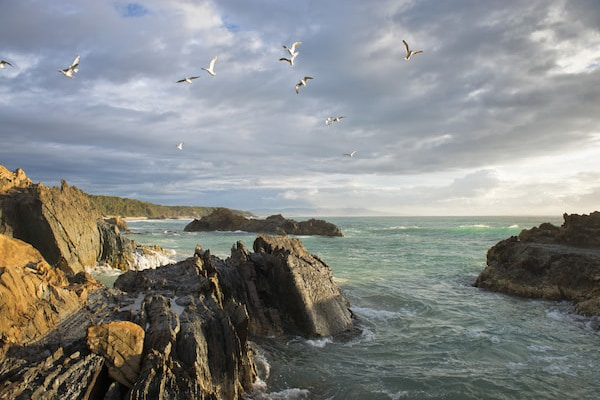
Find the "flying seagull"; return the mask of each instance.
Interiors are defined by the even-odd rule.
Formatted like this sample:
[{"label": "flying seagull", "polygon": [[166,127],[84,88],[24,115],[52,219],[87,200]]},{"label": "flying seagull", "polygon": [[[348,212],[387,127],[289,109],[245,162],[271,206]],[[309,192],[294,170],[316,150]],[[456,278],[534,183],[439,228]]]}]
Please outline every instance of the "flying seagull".
[{"label": "flying seagull", "polygon": [[5,60],[1,60],[0,63],[0,68],[4,69],[6,66],[7,65],[11,66],[12,68],[12,64],[9,62]]},{"label": "flying seagull", "polygon": [[299,45],[303,42],[297,41],[292,44],[291,48],[290,48],[285,45],[283,45],[283,48],[287,50],[291,57],[295,57],[298,53],[295,49],[297,48],[295,47]]},{"label": "flying seagull", "polygon": [[339,122],[342,118],[345,118],[345,116],[339,116],[337,117],[330,117],[326,118],[325,123],[325,124],[329,126],[335,122]]},{"label": "flying seagull", "polygon": [[314,79],[314,78],[309,76],[305,76],[304,78],[300,80],[300,82],[296,84],[295,88],[297,95],[299,92],[299,88],[302,86],[306,86],[308,80]]},{"label": "flying seagull", "polygon": [[198,76],[191,76],[193,77],[189,77],[176,81],[176,83],[179,83],[186,82],[190,84],[193,82],[191,81],[200,77]]},{"label": "flying seagull", "polygon": [[183,141],[179,143],[176,146],[177,149],[182,150],[183,148],[184,143]]},{"label": "flying seagull", "polygon": [[64,69],[59,69],[59,73],[60,72],[67,77],[72,78],[74,78],[73,74],[77,72],[78,72],[79,61],[80,59],[80,55],[78,54],[71,65],[68,68]]},{"label": "flying seagull", "polygon": [[214,71],[214,65],[218,57],[216,55],[211,61],[209,67],[207,68],[203,68],[201,69],[207,71],[210,75],[215,76],[216,74]]},{"label": "flying seagull", "polygon": [[348,157],[352,158],[357,151],[355,151],[357,150],[353,151],[350,153],[345,153],[342,155],[344,155]]},{"label": "flying seagull", "polygon": [[405,60],[409,60],[412,55],[420,53],[424,53],[423,52],[422,50],[415,50],[417,51],[410,50],[408,45],[406,41],[404,40],[402,40],[403,43],[406,50],[406,53]]},{"label": "flying seagull", "polygon": [[291,58],[283,58],[283,57],[278,60],[280,61],[284,61],[288,62],[292,67],[294,65],[294,61],[297,56],[299,53],[300,52],[295,52],[294,54],[289,57]]}]

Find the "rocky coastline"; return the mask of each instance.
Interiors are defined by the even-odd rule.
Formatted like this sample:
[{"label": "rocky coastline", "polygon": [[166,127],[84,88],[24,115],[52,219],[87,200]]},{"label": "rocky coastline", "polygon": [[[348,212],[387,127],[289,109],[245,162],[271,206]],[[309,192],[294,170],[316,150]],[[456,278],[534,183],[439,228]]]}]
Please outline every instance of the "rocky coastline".
[{"label": "rocky coastline", "polygon": [[[21,170],[11,172],[2,167],[0,174],[0,311],[4,315],[0,325],[0,399],[237,399],[251,396],[258,372],[254,359],[255,349],[252,340],[256,338],[286,338],[290,336],[347,338],[356,334],[356,325],[347,299],[334,282],[331,270],[320,258],[309,253],[298,238],[258,235],[250,252],[241,241],[232,246],[231,256],[223,260],[198,247],[192,257],[180,262],[142,271],[132,270],[131,255],[138,245],[119,234],[127,227],[120,220],[106,221],[96,212],[83,192],[63,182],[60,188],[49,188],[31,182]],[[128,270],[119,277],[112,288],[104,287],[85,272],[85,266],[99,261],[112,262]]]},{"label": "rocky coastline", "polygon": [[279,214],[270,216],[265,219],[257,219],[247,218],[224,208],[218,208],[210,214],[194,220],[187,225],[183,230],[188,232],[203,231],[240,231],[260,233],[268,233],[282,235],[309,235],[332,236],[344,236],[339,228],[333,224],[323,220],[311,219],[299,222],[285,218]]},{"label": "rocky coastline", "polygon": [[564,222],[560,227],[547,223],[523,231],[517,236],[513,236],[498,243],[487,251],[487,266],[476,279],[474,286],[485,289],[523,297],[553,300],[564,300],[572,302],[576,313],[588,316],[600,316],[600,212],[594,212],[588,215],[563,214]]}]

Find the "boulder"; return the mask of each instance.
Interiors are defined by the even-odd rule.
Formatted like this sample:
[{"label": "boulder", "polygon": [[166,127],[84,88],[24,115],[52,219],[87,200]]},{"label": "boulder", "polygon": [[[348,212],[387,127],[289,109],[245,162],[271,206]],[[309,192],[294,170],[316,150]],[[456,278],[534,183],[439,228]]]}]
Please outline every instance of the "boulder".
[{"label": "boulder", "polygon": [[87,345],[92,352],[105,358],[109,375],[118,382],[126,386],[131,388],[138,378],[140,371],[141,360],[145,333],[143,329],[138,325],[128,321],[116,321],[103,324],[92,325],[88,328],[87,335]]},{"label": "boulder", "polygon": [[55,327],[59,321],[79,309],[87,297],[89,290],[97,288],[99,284],[90,278],[71,283],[62,271],[51,267],[37,250],[27,243],[4,235],[0,235],[0,316],[0,337],[3,345],[27,343],[39,338]]},{"label": "boulder", "polygon": [[285,218],[279,214],[270,216],[263,220],[257,219],[249,219],[224,208],[218,208],[208,215],[204,216],[200,219],[195,219],[184,228],[185,231],[240,231],[264,233],[283,235],[287,234],[298,235],[343,236],[343,233],[335,225],[325,221],[313,219],[299,222]]},{"label": "boulder", "polygon": [[573,301],[576,312],[587,315],[600,315],[600,245],[597,244],[600,231],[600,214],[596,212],[588,216],[564,215],[564,224],[560,227],[545,223],[531,229],[522,231],[519,235],[503,240],[488,250],[487,257],[487,266],[476,279],[474,286],[486,289],[524,297]]}]

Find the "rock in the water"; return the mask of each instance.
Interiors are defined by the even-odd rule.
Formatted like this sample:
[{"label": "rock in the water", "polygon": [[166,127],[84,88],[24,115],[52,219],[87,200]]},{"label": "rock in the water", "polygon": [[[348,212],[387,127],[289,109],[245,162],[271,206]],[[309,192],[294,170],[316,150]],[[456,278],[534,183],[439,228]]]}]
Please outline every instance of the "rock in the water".
[{"label": "rock in the water", "polygon": [[250,318],[249,332],[254,335],[265,335],[298,334],[310,337],[322,337],[342,334],[353,329],[353,319],[348,300],[333,281],[332,270],[319,258],[309,253],[299,239],[282,236],[259,235],[254,242],[254,253],[249,253],[240,241],[232,250],[232,255],[226,262],[216,265],[225,293],[229,293],[247,307]]},{"label": "rock in the water", "polygon": [[280,214],[270,216],[263,220],[257,219],[249,219],[224,208],[218,208],[209,215],[204,216],[200,219],[195,219],[184,228],[185,231],[234,231],[238,230],[250,232],[267,233],[285,235],[285,234],[300,235],[343,236],[342,232],[335,225],[323,220],[311,219],[307,221],[296,222],[285,218]]},{"label": "rock in the water", "polygon": [[142,353],[144,345],[145,332],[140,326],[128,321],[116,321],[103,324],[93,325],[88,328],[87,337],[87,345],[92,352],[104,357],[107,363],[109,375],[118,382],[126,386],[131,388],[138,378],[140,371]]},{"label": "rock in the water", "polygon": [[523,230],[519,235],[502,241],[490,248],[487,254],[487,266],[477,279],[474,285],[478,287],[519,296],[555,300],[568,300],[574,302],[578,313],[589,315],[600,315],[600,213],[596,212],[589,215],[564,215],[564,225],[557,227],[546,223],[528,230]]},{"label": "rock in the water", "polygon": [[24,242],[4,235],[0,235],[0,316],[0,333],[1,339],[4,344],[12,343],[16,344],[29,342],[38,338],[54,328],[59,321],[78,309],[87,297],[89,289],[97,287],[97,283],[90,281],[70,284],[64,273],[50,266],[36,249]]}]

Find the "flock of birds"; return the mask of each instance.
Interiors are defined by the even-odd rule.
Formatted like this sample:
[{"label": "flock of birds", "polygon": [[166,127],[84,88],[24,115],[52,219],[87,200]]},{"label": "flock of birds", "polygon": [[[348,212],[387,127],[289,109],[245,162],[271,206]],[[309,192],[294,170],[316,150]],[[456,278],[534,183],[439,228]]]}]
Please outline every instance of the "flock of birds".
[{"label": "flock of birds", "polygon": [[[279,61],[287,62],[290,66],[294,66],[294,62],[299,54],[297,47],[303,43],[297,40],[289,47],[283,44],[283,48],[289,53],[289,58],[285,57],[280,58]],[[62,69],[59,68],[58,71],[68,78],[74,78],[74,74],[78,72],[79,68],[80,56],[79,53],[69,67]],[[423,53],[423,50],[411,50],[407,42],[403,39],[402,41],[406,51],[405,60],[409,60],[415,54]],[[216,56],[211,59],[208,68],[201,68],[213,77],[217,75],[214,69],[218,57]],[[308,81],[314,79],[312,76],[304,76],[295,86],[295,90],[298,95],[301,87],[307,86]],[[328,126],[341,121],[346,116],[330,116],[325,119],[325,124]],[[176,83],[186,83],[191,84],[193,80],[197,79],[201,76],[190,76],[176,81]],[[7,66],[14,67],[9,61],[4,60],[0,60],[0,69],[5,69]],[[358,152],[355,150],[349,153],[345,153],[342,155],[352,158]],[[178,150],[183,150],[184,140],[175,145]]]}]

